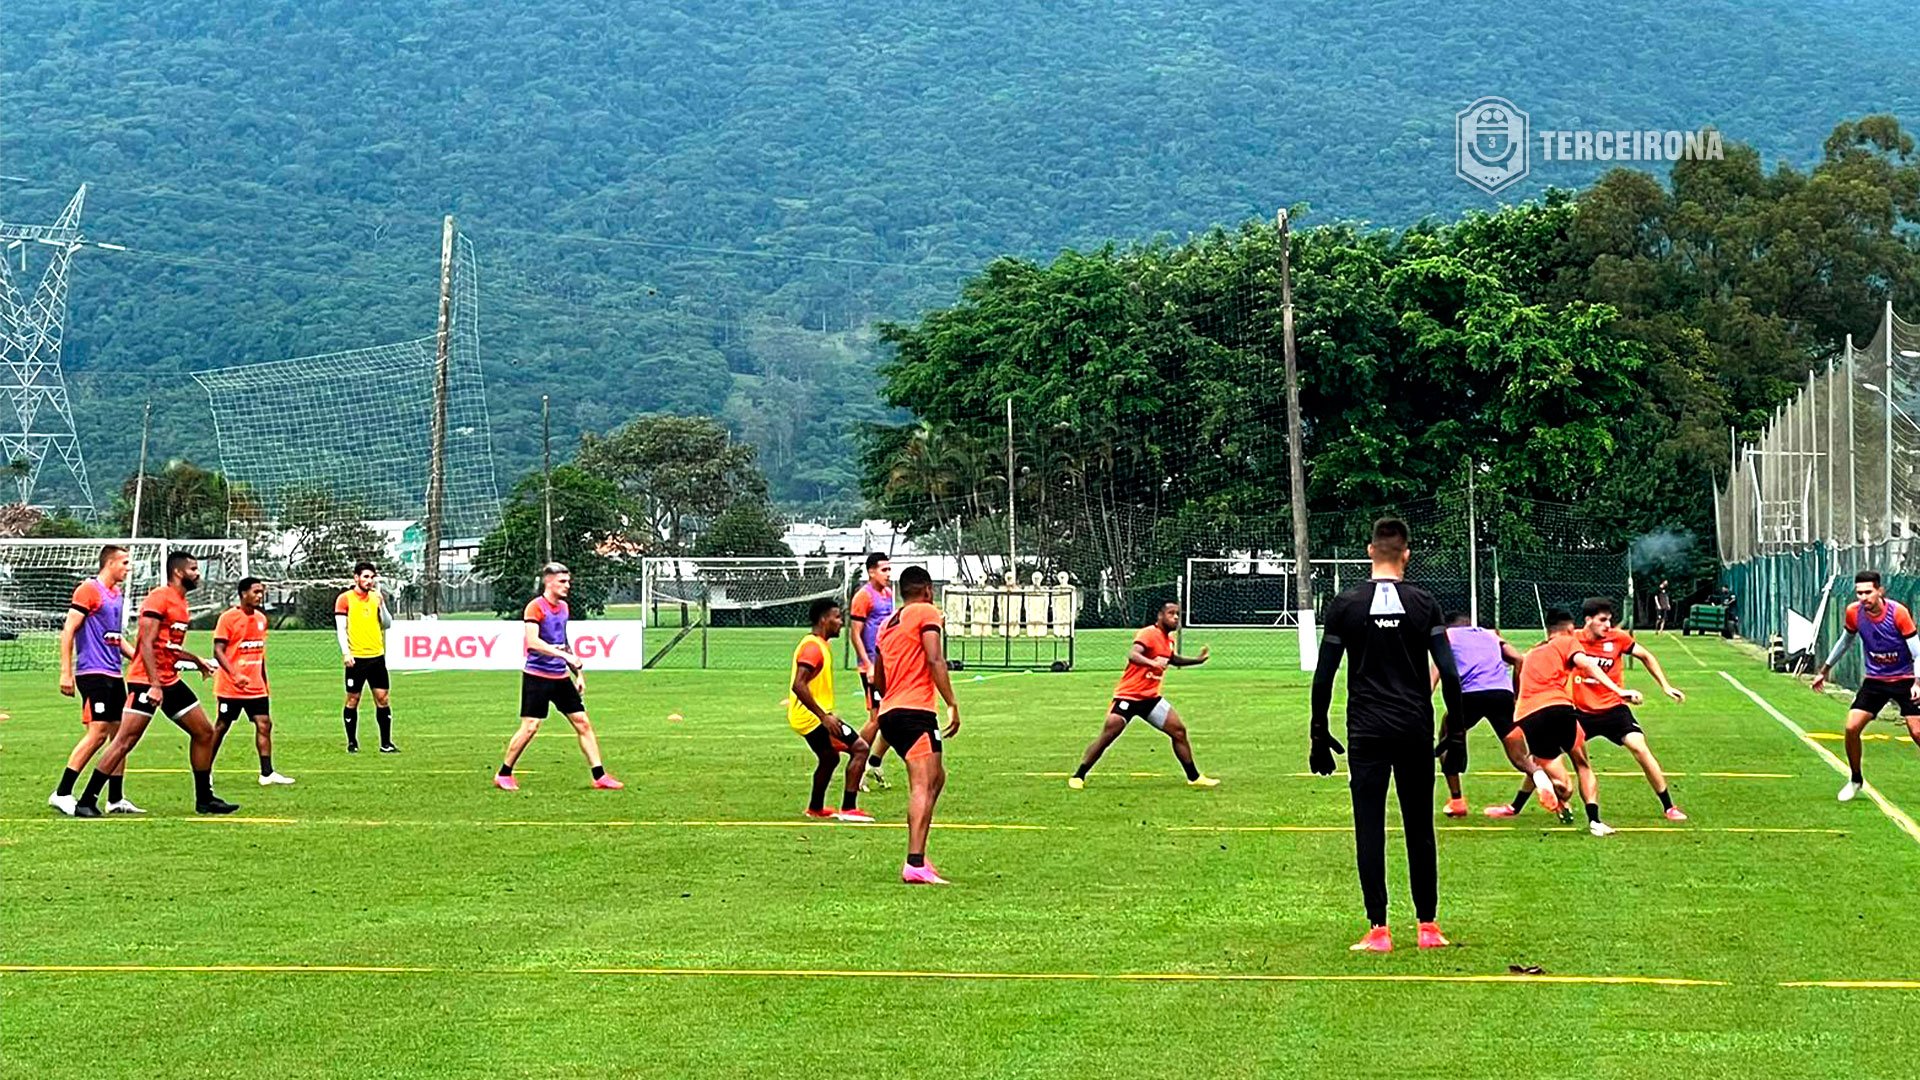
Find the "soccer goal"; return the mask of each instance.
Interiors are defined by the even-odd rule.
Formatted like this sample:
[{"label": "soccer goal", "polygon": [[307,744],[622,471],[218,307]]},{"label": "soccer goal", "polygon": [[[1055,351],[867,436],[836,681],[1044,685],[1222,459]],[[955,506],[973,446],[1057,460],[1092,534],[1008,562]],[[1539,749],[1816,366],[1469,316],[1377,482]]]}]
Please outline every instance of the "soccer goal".
[{"label": "soccer goal", "polygon": [[91,538],[79,539],[30,539],[0,538],[0,670],[50,669],[57,666],[56,642],[75,588],[97,571],[101,548],[110,544],[128,549],[130,561],[129,576],[124,586],[126,625],[132,627],[144,595],[165,581],[165,557],[172,551],[187,551],[200,559],[201,586],[188,596],[189,605],[196,617],[216,612],[234,603],[234,585],[249,573],[247,544],[240,540],[187,540]]},{"label": "soccer goal", "polygon": [[[1181,592],[1183,626],[1192,628],[1241,629],[1297,628],[1297,563],[1295,559],[1252,555],[1244,557],[1196,557],[1187,559]],[[1367,578],[1372,565],[1366,559],[1314,559],[1309,562],[1309,578],[1316,611],[1341,590]]]},{"label": "soccer goal", "polygon": [[642,563],[641,600],[647,627],[665,639],[649,656],[646,667],[778,667],[784,664],[807,623],[807,610],[812,601],[825,596],[848,602],[859,560],[842,556],[753,558],[648,558]]},{"label": "soccer goal", "polygon": [[1081,605],[1081,592],[1063,572],[1050,583],[1036,571],[1027,583],[1016,583],[1010,573],[1000,585],[949,583],[940,590],[940,602],[946,626],[946,639],[950,665],[957,669],[973,668],[1066,671],[1074,664],[1075,628]]}]

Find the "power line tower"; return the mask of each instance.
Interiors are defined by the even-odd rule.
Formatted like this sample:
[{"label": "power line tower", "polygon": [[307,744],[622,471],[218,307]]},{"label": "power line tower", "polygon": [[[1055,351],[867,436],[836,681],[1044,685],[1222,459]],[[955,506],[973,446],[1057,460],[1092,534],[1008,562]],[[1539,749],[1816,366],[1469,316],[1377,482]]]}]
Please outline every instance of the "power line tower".
[{"label": "power line tower", "polygon": [[[82,184],[53,225],[29,225],[0,222],[0,372],[0,467],[15,479],[19,502],[31,504],[48,458],[53,458],[71,475],[75,505],[91,512],[94,500],[73,423],[71,405],[60,362],[67,303],[69,266],[73,252],[86,244],[78,227],[87,187]],[[15,258],[24,272],[28,250],[44,247],[52,254],[29,299],[23,296],[13,279]]]}]

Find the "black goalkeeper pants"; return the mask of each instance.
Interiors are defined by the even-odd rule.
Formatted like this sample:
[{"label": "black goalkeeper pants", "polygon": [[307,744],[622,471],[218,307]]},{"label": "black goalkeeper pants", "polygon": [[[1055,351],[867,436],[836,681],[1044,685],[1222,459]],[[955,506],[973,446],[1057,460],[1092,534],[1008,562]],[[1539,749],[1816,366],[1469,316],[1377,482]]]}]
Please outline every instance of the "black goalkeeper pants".
[{"label": "black goalkeeper pants", "polygon": [[1387,824],[1387,796],[1390,783],[1397,791],[1405,838],[1409,880],[1415,914],[1420,921],[1434,920],[1437,906],[1437,864],[1433,796],[1436,760],[1426,740],[1350,740],[1348,759],[1356,845],[1357,865],[1367,915],[1371,925],[1386,925],[1388,905],[1386,866]]}]

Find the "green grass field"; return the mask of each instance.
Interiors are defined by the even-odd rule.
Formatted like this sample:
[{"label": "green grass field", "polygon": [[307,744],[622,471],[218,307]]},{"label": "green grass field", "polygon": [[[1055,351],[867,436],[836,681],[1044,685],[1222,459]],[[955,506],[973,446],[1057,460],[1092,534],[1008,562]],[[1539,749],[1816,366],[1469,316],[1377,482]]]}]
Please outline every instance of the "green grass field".
[{"label": "green grass field", "polygon": [[[898,1076],[1911,1077],[1920,1043],[1908,1016],[1920,992],[1788,984],[1920,979],[1911,912],[1920,845],[1872,801],[1834,802],[1841,779],[1817,752],[1720,676],[1729,671],[1834,750],[1844,700],[1817,697],[1718,640],[1647,638],[1692,700],[1641,714],[1692,822],[1670,825],[1624,751],[1596,748],[1610,840],[1563,828],[1532,807],[1515,822],[1442,822],[1442,919],[1458,947],[1419,954],[1394,846],[1396,953],[1352,956],[1345,948],[1363,929],[1343,781],[1305,775],[1307,683],[1297,671],[1234,665],[1223,635],[1221,666],[1175,672],[1167,682],[1218,790],[1187,790],[1161,736],[1143,728],[1123,736],[1082,793],[1064,785],[1110,694],[1124,633],[1083,637],[1080,671],[960,682],[966,728],[948,747],[950,783],[930,852],[953,886],[923,891],[900,885],[902,788],[866,798],[881,827],[801,823],[810,757],[781,716],[782,669],[598,674],[587,699],[624,792],[594,792],[565,723],[553,720],[521,764],[522,793],[494,792],[486,781],[514,724],[516,678],[506,673],[397,676],[398,756],[342,753],[337,674],[291,665],[276,676],[277,766],[299,785],[261,790],[244,726],[222,754],[219,790],[244,807],[235,819],[194,818],[182,735],[163,723],[134,756],[128,791],[150,818],[69,821],[43,804],[79,726],[48,672],[0,674],[0,1010],[0,1069],[19,1077]],[[1868,776],[1895,805],[1920,811],[1920,757],[1894,724],[1868,744]],[[1490,734],[1475,732],[1469,794],[1477,807],[1512,793]]]}]

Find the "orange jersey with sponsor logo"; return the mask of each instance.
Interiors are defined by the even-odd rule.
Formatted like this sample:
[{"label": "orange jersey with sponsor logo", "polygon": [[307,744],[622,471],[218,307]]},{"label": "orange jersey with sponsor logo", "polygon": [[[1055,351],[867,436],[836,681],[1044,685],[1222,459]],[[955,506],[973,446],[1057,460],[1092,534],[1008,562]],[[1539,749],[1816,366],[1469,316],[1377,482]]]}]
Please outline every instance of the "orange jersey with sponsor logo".
[{"label": "orange jersey with sponsor logo", "polygon": [[[1120,700],[1143,700],[1161,696],[1164,672],[1129,662],[1113,695]],[[1140,644],[1148,659],[1163,659],[1174,655],[1173,643],[1169,635],[1156,623],[1140,630],[1133,639],[1135,644]]]},{"label": "orange jersey with sponsor logo", "polygon": [[[1611,627],[1597,642],[1577,632],[1575,636],[1580,651],[1593,658],[1601,670],[1621,684],[1626,660],[1635,644],[1629,633]],[[1627,704],[1621,697],[1584,670],[1574,671],[1573,698],[1576,707],[1587,712],[1603,712]]]},{"label": "orange jersey with sponsor logo", "polygon": [[1575,669],[1573,657],[1581,651],[1579,643],[1573,634],[1563,634],[1549,639],[1528,652],[1521,665],[1519,693],[1516,705],[1516,718],[1524,718],[1550,706],[1573,704],[1571,685]]},{"label": "orange jersey with sponsor logo", "polygon": [[[223,614],[214,632],[219,667],[215,677],[215,694],[223,698],[246,698],[267,696],[269,692],[265,672],[265,643],[269,623],[264,612],[256,611],[250,614],[236,606]],[[236,674],[248,680],[243,688],[236,680]]]},{"label": "orange jersey with sponsor logo", "polygon": [[162,586],[149,593],[141,607],[138,633],[142,641],[152,634],[155,660],[160,670],[149,675],[137,648],[128,676],[129,683],[164,686],[178,682],[181,678],[177,667],[180,649],[184,644],[191,616],[184,594],[169,586]]},{"label": "orange jersey with sponsor logo", "polygon": [[898,709],[920,710],[932,712],[937,710],[937,694],[923,640],[925,630],[943,628],[943,618],[937,607],[927,602],[914,602],[900,609],[884,624],[879,635],[878,646],[883,666],[885,689],[879,711],[884,713]]}]

